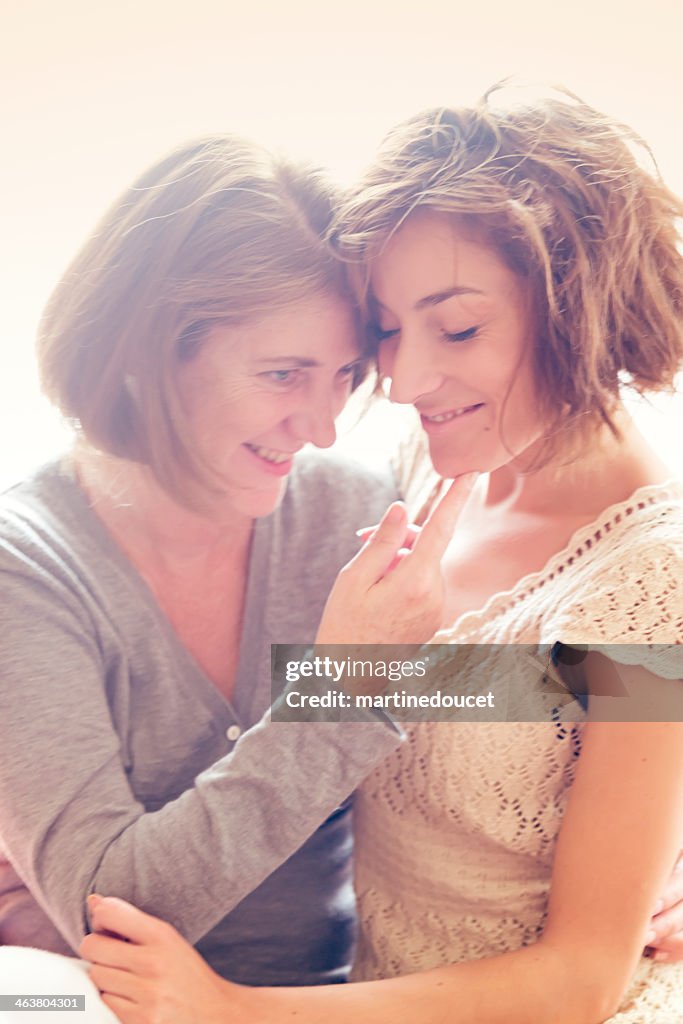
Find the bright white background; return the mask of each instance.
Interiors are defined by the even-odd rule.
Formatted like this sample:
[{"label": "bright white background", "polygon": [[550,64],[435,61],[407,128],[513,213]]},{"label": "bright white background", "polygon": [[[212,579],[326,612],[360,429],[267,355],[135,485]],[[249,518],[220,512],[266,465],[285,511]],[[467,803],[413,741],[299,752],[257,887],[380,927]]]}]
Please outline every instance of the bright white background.
[{"label": "bright white background", "polygon": [[[59,425],[38,396],[31,348],[41,307],[64,266],[110,200],[144,166],[179,141],[209,131],[233,130],[327,165],[343,180],[350,180],[370,157],[375,145],[390,124],[426,105],[470,101],[495,80],[510,74],[562,83],[637,128],[652,145],[668,184],[683,193],[683,145],[681,135],[683,5],[680,0],[576,0],[572,2],[427,0],[413,3],[348,0],[338,5],[316,0],[221,0],[116,0],[3,0],[0,54],[4,155],[0,165],[0,279],[3,291],[0,342],[0,485],[17,477],[65,443]],[[681,399],[645,416],[643,423],[677,473],[683,472]]]}]

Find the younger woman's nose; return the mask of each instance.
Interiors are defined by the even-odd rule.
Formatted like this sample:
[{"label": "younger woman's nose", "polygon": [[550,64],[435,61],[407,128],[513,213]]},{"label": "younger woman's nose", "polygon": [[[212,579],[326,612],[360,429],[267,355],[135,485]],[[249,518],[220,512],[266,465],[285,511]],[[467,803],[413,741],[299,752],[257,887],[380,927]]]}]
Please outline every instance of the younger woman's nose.
[{"label": "younger woman's nose", "polygon": [[379,363],[382,374],[390,379],[389,399],[400,404],[412,404],[420,397],[438,389],[443,379],[438,369],[431,363],[429,350],[417,341],[403,337],[399,340],[391,340],[383,344],[380,352]]}]

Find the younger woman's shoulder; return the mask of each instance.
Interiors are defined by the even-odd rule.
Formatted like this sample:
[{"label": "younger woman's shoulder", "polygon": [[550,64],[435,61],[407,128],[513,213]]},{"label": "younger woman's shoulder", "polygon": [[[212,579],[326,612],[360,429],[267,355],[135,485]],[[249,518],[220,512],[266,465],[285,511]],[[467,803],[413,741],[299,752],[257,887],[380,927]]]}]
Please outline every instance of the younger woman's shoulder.
[{"label": "younger woman's shoulder", "polygon": [[606,512],[590,536],[582,537],[582,548],[590,547],[576,563],[575,586],[563,608],[557,610],[556,625],[564,643],[656,645],[683,645],[683,484],[676,481],[641,488],[627,501]]},{"label": "younger woman's shoulder", "polygon": [[[673,479],[663,483],[647,485],[636,490],[628,500],[606,511],[603,523],[598,523],[599,532],[598,549],[604,548],[607,563],[614,568],[637,573],[640,568],[652,569],[660,564],[662,557],[678,562],[683,561],[683,481]],[[614,542],[610,543],[610,535],[614,536]]]}]

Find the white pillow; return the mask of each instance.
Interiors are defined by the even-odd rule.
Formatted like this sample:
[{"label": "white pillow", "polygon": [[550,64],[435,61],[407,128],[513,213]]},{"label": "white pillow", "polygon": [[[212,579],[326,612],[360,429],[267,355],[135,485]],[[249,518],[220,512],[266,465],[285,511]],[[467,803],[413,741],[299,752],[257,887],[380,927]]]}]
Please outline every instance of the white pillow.
[{"label": "white pillow", "polygon": [[118,1019],[101,1001],[98,991],[88,976],[88,964],[84,961],[37,949],[25,947],[0,946],[0,995],[85,995],[85,1010],[61,1010],[52,1012],[48,1010],[16,1010],[0,1009],[0,1024],[118,1024]]}]

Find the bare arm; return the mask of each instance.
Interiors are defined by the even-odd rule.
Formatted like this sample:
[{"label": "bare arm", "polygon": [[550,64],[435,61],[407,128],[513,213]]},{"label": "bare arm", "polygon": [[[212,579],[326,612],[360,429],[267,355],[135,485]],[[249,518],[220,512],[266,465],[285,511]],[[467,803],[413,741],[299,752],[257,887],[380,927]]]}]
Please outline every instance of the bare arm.
[{"label": "bare arm", "polygon": [[[586,727],[582,754],[556,850],[546,933],[535,945],[501,956],[382,982],[352,986],[336,999],[329,991],[267,995],[278,1005],[296,1007],[305,1024],[335,1024],[356,1014],[372,1024],[403,1021],[460,1024],[529,1024],[550,1020],[557,1024],[596,1024],[616,1011],[640,956],[653,907],[676,858],[683,832],[683,724],[676,722],[650,723],[592,723]],[[631,692],[641,685],[648,693],[679,684],[662,681],[640,668],[624,670]],[[600,671],[598,654],[592,671]]]},{"label": "bare arm", "polygon": [[[196,1018],[212,1024],[230,1019],[235,1024],[253,1024],[296,1016],[298,1024],[335,1024],[358,1018],[370,1024],[532,1024],[552,1020],[554,1024],[597,1024],[616,1011],[640,955],[652,909],[675,859],[683,832],[683,723],[605,723],[587,724],[581,758],[556,850],[548,921],[544,935],[535,945],[492,958],[437,969],[387,981],[305,989],[246,989],[221,982]],[[113,928],[134,938],[130,946],[92,935],[84,944],[83,953],[98,963],[92,977],[115,1001],[117,985],[126,985],[125,1008],[139,1008],[163,989],[158,973],[150,980],[149,952],[152,948],[170,968],[168,990],[192,992],[180,979],[189,952],[161,925],[114,901],[105,901],[97,927]],[[655,690],[679,684],[664,682],[641,668],[627,669],[629,688],[642,688],[650,701]],[[193,960],[199,988],[188,997],[201,1006],[202,968]],[[182,1014],[158,1017],[165,1024],[182,1020]],[[599,672],[601,655],[597,655],[591,671]],[[162,929],[161,942],[154,926]]]}]

